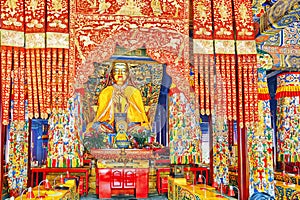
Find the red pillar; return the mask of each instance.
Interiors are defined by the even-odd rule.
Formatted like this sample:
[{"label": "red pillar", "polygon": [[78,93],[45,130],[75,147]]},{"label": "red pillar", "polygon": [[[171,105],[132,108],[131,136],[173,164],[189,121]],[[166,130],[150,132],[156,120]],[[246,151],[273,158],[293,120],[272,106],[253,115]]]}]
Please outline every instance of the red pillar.
[{"label": "red pillar", "polygon": [[238,136],[238,185],[240,192],[240,200],[247,200],[249,197],[249,171],[248,158],[247,139],[247,132],[246,134],[245,128],[240,128],[238,124],[237,126]]}]

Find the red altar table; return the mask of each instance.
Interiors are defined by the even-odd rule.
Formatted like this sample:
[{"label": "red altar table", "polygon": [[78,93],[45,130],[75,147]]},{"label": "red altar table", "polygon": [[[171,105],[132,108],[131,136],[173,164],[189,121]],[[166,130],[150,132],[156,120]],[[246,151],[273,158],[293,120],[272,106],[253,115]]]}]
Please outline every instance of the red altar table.
[{"label": "red altar table", "polygon": [[38,173],[42,173],[43,175],[43,180],[45,180],[48,173],[65,173],[69,172],[70,174],[73,173],[84,173],[85,175],[85,180],[86,184],[84,187],[85,195],[88,195],[89,183],[89,168],[31,168],[31,187],[34,187],[34,174],[36,174],[35,186],[39,184],[38,181]]},{"label": "red altar table", "polygon": [[129,193],[132,194],[133,189],[136,197],[137,198],[148,198],[149,172],[149,168],[97,168],[96,173],[98,185],[97,192],[99,199],[106,198],[111,198],[112,194],[125,194]]}]

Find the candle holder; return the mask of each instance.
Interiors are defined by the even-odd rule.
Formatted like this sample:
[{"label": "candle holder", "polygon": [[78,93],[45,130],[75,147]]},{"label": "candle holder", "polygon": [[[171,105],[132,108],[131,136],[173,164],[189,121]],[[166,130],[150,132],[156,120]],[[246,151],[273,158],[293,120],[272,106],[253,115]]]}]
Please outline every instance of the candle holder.
[{"label": "candle holder", "polygon": [[64,179],[62,174],[60,175],[59,175],[54,178],[53,184],[55,187],[56,183],[56,179],[59,177],[60,177],[60,184],[64,184]]},{"label": "candle holder", "polygon": [[217,188],[218,188],[218,183],[215,181],[213,181],[212,187]]},{"label": "candle holder", "polygon": [[43,180],[39,183],[38,188],[38,198],[40,198],[40,185],[44,182],[45,182],[44,187],[46,189],[51,189],[52,187],[49,181],[47,180],[49,179],[44,179],[46,180]]},{"label": "candle holder", "polygon": [[174,178],[184,178],[184,165],[171,165],[170,170],[170,175]]},{"label": "candle holder", "polygon": [[188,170],[186,172],[186,181],[188,185],[195,185],[194,180],[195,180],[194,177],[193,172],[192,175],[189,167]]},{"label": "candle holder", "polygon": [[298,166],[294,166],[293,169],[294,172],[297,172],[297,176],[299,176],[299,167]]},{"label": "candle holder", "polygon": [[235,196],[234,188],[236,188],[238,196],[238,200],[240,199],[239,194],[240,192],[238,187],[231,185],[230,186],[228,192],[228,196]]},{"label": "candle holder", "polygon": [[23,195],[25,191],[28,191],[26,195],[26,199],[35,199],[35,197],[31,187],[29,187],[29,188],[22,191],[20,198],[22,200],[23,199]]},{"label": "candle holder", "polygon": [[[204,176],[201,174],[199,174],[198,179],[198,183],[201,183],[202,185],[203,181],[206,186],[206,180],[205,176]],[[204,178],[204,182],[203,180]]]}]

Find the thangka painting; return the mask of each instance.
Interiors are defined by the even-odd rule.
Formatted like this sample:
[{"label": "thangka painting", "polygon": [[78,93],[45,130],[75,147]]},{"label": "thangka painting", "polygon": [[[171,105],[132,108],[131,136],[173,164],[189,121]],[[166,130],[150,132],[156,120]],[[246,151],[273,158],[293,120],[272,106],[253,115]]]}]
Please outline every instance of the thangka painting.
[{"label": "thangka painting", "polygon": [[[100,148],[116,148],[115,141],[116,133],[108,133],[99,131],[89,128],[89,124],[94,120],[96,115],[99,95],[106,87],[112,84],[109,80],[112,65],[117,60],[110,60],[102,63],[94,62],[94,72],[89,78],[87,82],[83,84],[82,92],[83,121],[83,138],[84,144],[87,149]],[[161,83],[163,75],[163,65],[156,62],[147,60],[147,61],[130,60],[118,60],[116,62],[128,63],[129,67],[129,74],[130,84],[139,90],[142,96],[145,112],[149,121],[150,128],[154,122],[157,104],[160,92]],[[152,130],[149,131],[145,137],[152,136]]]}]

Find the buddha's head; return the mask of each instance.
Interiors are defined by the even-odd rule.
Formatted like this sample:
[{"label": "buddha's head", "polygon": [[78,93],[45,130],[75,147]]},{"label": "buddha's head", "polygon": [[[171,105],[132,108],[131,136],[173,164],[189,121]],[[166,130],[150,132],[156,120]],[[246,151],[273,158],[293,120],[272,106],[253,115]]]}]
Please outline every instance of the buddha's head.
[{"label": "buddha's head", "polygon": [[128,77],[129,73],[129,69],[127,63],[113,63],[112,72],[113,79],[114,83],[118,85],[122,85],[125,84],[126,81]]}]

